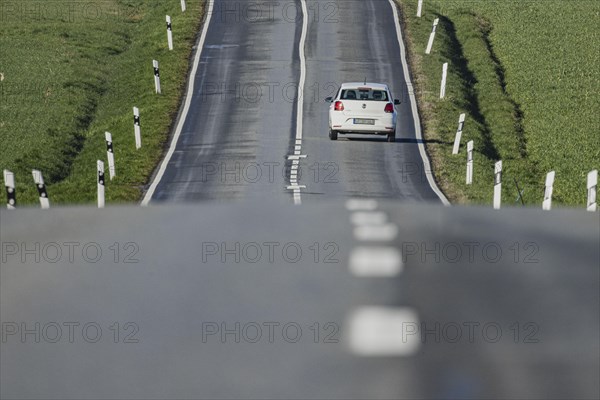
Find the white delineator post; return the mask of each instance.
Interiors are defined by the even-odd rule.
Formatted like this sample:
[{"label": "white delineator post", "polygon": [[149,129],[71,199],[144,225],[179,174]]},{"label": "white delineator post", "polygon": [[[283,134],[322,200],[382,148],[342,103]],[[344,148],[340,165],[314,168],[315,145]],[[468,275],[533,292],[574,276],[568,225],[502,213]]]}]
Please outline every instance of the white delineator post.
[{"label": "white delineator post", "polygon": [[155,83],[155,88],[156,94],[161,94],[160,77],[159,67],[159,63],[157,60],[153,60],[154,77]]},{"label": "white delineator post", "polygon": [[135,137],[136,149],[140,149],[142,144],[141,139],[141,132],[140,115],[139,110],[137,107],[133,107],[134,121],[134,127]]},{"label": "white delineator post", "polygon": [[543,210],[551,210],[552,201],[553,187],[554,182],[555,178],[555,171],[552,171],[547,174],[545,183],[545,187],[544,198],[542,206]]},{"label": "white delineator post", "polygon": [[97,164],[97,194],[98,208],[104,208],[105,204],[105,187],[104,166],[104,162],[98,159]]},{"label": "white delineator post", "polygon": [[473,178],[473,153],[474,143],[472,140],[467,143],[467,159],[466,180],[466,184],[468,185],[472,184]]},{"label": "white delineator post", "polygon": [[502,170],[502,161],[495,162],[495,175],[494,188],[493,209],[500,209],[501,205],[501,192]]},{"label": "white delineator post", "polygon": [[597,205],[596,200],[597,192],[598,174],[598,170],[593,170],[588,173],[587,180],[587,211],[594,212],[597,210]]},{"label": "white delineator post", "polygon": [[166,17],[167,29],[168,44],[169,50],[173,50],[173,46],[172,29],[171,17],[167,15]]},{"label": "white delineator post", "polygon": [[423,0],[418,0],[418,6],[417,13],[417,17],[421,17],[422,16],[422,12]]},{"label": "white delineator post", "polygon": [[452,155],[458,154],[460,145],[461,138],[465,120],[466,115],[463,113],[464,114],[460,114],[459,118],[458,127],[455,138],[453,150]]},{"label": "white delineator post", "polygon": [[426,54],[430,54],[434,40],[436,32],[436,29],[439,22],[439,18],[436,18],[433,22],[432,32],[431,32],[426,49]]},{"label": "white delineator post", "polygon": [[7,196],[7,209],[15,209],[16,205],[16,192],[15,181],[13,172],[7,170],[3,171],[4,182],[6,190]]},{"label": "white delineator post", "polygon": [[185,12],[186,10],[186,4],[185,0],[181,0],[181,8],[182,12]]},{"label": "white delineator post", "polygon": [[43,209],[49,209],[50,205],[46,189],[41,171],[37,170],[32,170],[33,178],[38,190],[41,207]]},{"label": "white delineator post", "polygon": [[114,154],[113,146],[112,137],[111,133],[107,132],[105,132],[105,137],[107,148],[107,155],[109,171],[110,180],[111,180],[115,177],[116,173],[115,169]]},{"label": "white delineator post", "polygon": [[444,63],[443,66],[442,77],[440,91],[440,99],[443,99],[445,96],[446,84],[448,65],[448,63]]}]

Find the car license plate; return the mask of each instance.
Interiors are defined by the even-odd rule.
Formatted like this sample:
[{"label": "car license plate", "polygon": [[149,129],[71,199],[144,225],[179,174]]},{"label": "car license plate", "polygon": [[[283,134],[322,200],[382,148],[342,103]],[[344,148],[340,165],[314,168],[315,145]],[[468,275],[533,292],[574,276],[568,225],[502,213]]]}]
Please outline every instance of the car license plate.
[{"label": "car license plate", "polygon": [[372,119],[361,119],[355,118],[354,120],[354,124],[372,125],[374,125],[374,120]]}]

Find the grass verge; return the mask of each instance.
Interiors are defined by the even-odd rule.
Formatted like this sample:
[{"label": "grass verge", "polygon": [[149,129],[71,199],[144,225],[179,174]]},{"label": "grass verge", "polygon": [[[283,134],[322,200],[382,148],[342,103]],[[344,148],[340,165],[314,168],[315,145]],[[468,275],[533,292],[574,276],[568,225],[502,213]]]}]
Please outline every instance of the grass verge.
[{"label": "grass verge", "polygon": [[[115,154],[116,178],[106,184],[106,202],[126,202],[138,200],[142,189],[161,156],[180,103],[187,77],[190,57],[203,14],[204,0],[187,0],[187,12],[182,13],[179,0],[169,0],[148,2],[141,0],[105,0],[93,2],[20,0],[2,2],[0,10],[0,168],[15,172],[18,204],[38,204],[37,193],[31,174],[31,169],[40,169],[44,175],[51,204],[92,203],[96,201],[96,160],[106,160],[105,130],[112,133]],[[143,147],[135,150],[132,109],[135,105],[140,109]],[[162,95],[154,94],[152,59],[160,61]],[[172,16],[174,51],[168,51],[165,15]],[[0,203],[5,205],[6,193],[1,189]]]},{"label": "grass verge", "polygon": [[[557,0],[519,2],[511,1],[426,1],[422,18],[416,17],[417,0],[396,0],[400,8],[424,131],[436,178],[447,195],[455,203],[491,203],[493,190],[493,169],[495,161],[503,159],[503,203],[516,204],[518,196],[515,181],[524,190],[524,203],[540,206],[543,196],[545,173],[556,169],[557,176],[554,191],[554,203],[582,206],[586,200],[586,174],[599,166],[600,155],[599,116],[600,103],[597,95],[600,75],[597,67],[600,55],[592,44],[598,40],[597,26],[600,8],[598,3],[589,1],[565,2]],[[466,142],[474,140],[474,182],[472,186],[465,185]],[[458,157],[451,154],[459,115],[462,111],[467,114],[461,149]],[[439,90],[443,62],[450,63],[445,99],[439,100]],[[424,54],[434,18],[440,18],[432,54]]]}]

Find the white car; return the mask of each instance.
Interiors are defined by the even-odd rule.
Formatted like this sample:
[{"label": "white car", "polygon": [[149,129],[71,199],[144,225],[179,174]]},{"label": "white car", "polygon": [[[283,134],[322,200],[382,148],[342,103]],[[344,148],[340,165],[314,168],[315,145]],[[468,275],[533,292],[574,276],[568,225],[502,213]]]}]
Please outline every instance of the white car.
[{"label": "white car", "polygon": [[358,83],[354,82],[342,84],[335,97],[329,97],[324,100],[331,104],[329,111],[329,136],[331,140],[337,140],[338,134],[354,133],[365,134],[387,135],[388,142],[394,142],[397,116],[395,105],[400,104],[399,100],[393,98],[387,85],[378,83]]}]

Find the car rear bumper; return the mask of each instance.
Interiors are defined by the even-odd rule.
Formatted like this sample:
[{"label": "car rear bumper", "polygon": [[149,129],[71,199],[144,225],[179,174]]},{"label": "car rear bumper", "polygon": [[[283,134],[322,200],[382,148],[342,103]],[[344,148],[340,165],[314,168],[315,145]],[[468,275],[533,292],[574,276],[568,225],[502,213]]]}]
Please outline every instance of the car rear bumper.
[{"label": "car rear bumper", "polygon": [[387,134],[395,132],[395,127],[371,126],[367,128],[359,128],[347,126],[347,127],[336,128],[332,129],[342,134],[348,133],[367,134]]},{"label": "car rear bumper", "polygon": [[391,119],[388,121],[375,121],[375,124],[371,125],[359,124],[354,124],[352,118],[348,121],[344,121],[340,123],[334,123],[330,124],[330,129],[343,133],[391,133],[395,132],[395,122]]},{"label": "car rear bumper", "polygon": [[[394,133],[396,125],[395,115],[391,114],[387,117],[354,116],[343,115],[342,113],[337,112],[330,115],[330,129],[342,133],[370,133],[375,134],[379,133],[381,134]],[[373,125],[363,124],[354,124],[354,118],[367,119],[375,120]]]}]

